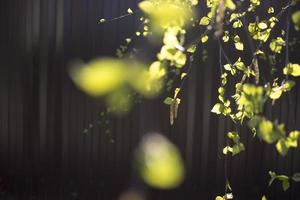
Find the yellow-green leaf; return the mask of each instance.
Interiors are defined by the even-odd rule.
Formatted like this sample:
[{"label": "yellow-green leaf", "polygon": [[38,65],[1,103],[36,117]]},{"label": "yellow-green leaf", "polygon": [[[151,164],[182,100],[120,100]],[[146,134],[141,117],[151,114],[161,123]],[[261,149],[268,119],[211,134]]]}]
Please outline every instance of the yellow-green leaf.
[{"label": "yellow-green leaf", "polygon": [[145,136],[141,142],[136,153],[136,158],[137,168],[144,182],[153,187],[161,189],[171,189],[176,187],[183,181],[184,175],[184,167],[182,159],[180,153],[174,144],[173,144],[165,137],[159,134],[151,134]]},{"label": "yellow-green leaf", "polygon": [[298,64],[289,63],[283,70],[283,72],[285,75],[289,75],[297,77],[298,76],[300,76],[300,65]]},{"label": "yellow-green leaf", "polygon": [[244,49],[244,44],[241,42],[236,42],[235,44],[235,48],[238,50],[243,51]]},{"label": "yellow-green leaf", "polygon": [[233,10],[237,9],[236,8],[236,7],[235,3],[231,0],[225,0],[225,5],[228,9]]},{"label": "yellow-green leaf", "polygon": [[283,92],[281,87],[274,87],[276,88],[272,88],[270,95],[269,95],[271,99],[275,100],[280,98]]},{"label": "yellow-green leaf", "polygon": [[292,20],[294,24],[296,30],[299,31],[300,31],[300,11],[297,11],[293,13],[292,16]]},{"label": "yellow-green leaf", "polygon": [[263,195],[261,200],[267,200],[266,196],[264,195]]},{"label": "yellow-green leaf", "polygon": [[276,147],[277,151],[283,156],[285,156],[287,153],[289,148],[285,141],[285,139],[281,138],[283,139],[281,139],[277,142]]},{"label": "yellow-green leaf", "polygon": [[202,43],[206,43],[208,41],[209,37],[206,35],[202,35],[201,37],[201,41]]},{"label": "yellow-green leaf", "polygon": [[273,7],[269,7],[268,10],[269,15],[270,14],[274,13],[274,8]]},{"label": "yellow-green leaf", "polygon": [[282,49],[282,48],[285,44],[285,42],[281,37],[277,37],[277,38],[272,40],[270,43],[270,48],[273,52],[278,53],[280,53]]},{"label": "yellow-green leaf", "polygon": [[209,25],[210,21],[210,18],[206,16],[205,16],[201,18],[199,24],[205,26]]},{"label": "yellow-green leaf", "polygon": [[223,105],[219,103],[218,103],[215,105],[214,106],[211,111],[212,112],[218,114],[219,114],[223,113],[224,109],[224,105]]}]

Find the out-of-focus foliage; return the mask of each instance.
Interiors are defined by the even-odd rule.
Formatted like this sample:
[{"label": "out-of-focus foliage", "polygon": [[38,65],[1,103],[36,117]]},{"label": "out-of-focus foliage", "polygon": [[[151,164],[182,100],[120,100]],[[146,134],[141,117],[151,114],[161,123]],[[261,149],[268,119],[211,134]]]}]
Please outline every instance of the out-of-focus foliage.
[{"label": "out-of-focus foliage", "polygon": [[298,76],[300,76],[300,65],[298,64],[294,64],[290,63],[283,69],[283,73],[286,75],[289,75],[297,77]]},{"label": "out-of-focus foliage", "polygon": [[82,90],[92,97],[98,97],[105,96],[107,103],[112,110],[117,113],[123,113],[128,111],[132,103],[132,95],[134,91],[146,97],[154,97],[159,93],[163,85],[163,79],[166,73],[165,68],[161,63],[157,61],[151,64],[149,68],[148,68],[142,63],[135,61],[107,58],[100,58],[92,61],[86,64],[82,63],[76,65],[71,68],[70,73],[71,77],[76,85]]},{"label": "out-of-focus foliage", "polygon": [[135,163],[139,173],[144,181],[146,183],[153,187],[163,189],[171,189],[177,187],[183,181],[184,175],[184,168],[182,159],[178,150],[175,145],[171,143],[168,139],[163,136],[155,133],[144,136],[136,152],[136,159]]},{"label": "out-of-focus foliage", "polygon": [[234,146],[228,146],[224,147],[223,151],[223,155],[224,153],[225,155],[229,153],[232,153],[233,156],[240,153],[241,152],[245,150],[244,144],[240,142],[240,137],[238,133],[236,132],[228,132],[227,135],[228,138],[232,140],[234,144],[232,145]]},{"label": "out-of-focus foliage", "polygon": [[173,26],[177,26],[181,27],[187,24],[189,20],[193,13],[192,12],[190,5],[190,3],[196,4],[198,2],[194,1],[190,2],[191,1],[179,0],[145,0],[139,3],[139,7],[144,13],[148,15],[154,28],[160,27],[163,28],[167,28]]},{"label": "out-of-focus foliage", "polygon": [[298,144],[298,140],[300,139],[300,132],[298,131],[291,131],[287,137],[285,129],[284,124],[278,124],[259,116],[255,116],[250,120],[248,124],[250,128],[254,131],[254,133],[258,135],[260,139],[261,139],[267,143],[271,144],[275,142],[276,142],[276,148],[279,153],[283,156],[285,156],[290,148],[297,148]]},{"label": "out-of-focus foliage", "polygon": [[292,16],[292,20],[295,26],[295,29],[298,31],[300,31],[300,11],[297,11],[293,13]]},{"label": "out-of-focus foliage", "polygon": [[[203,2],[196,0],[143,0],[137,5],[144,15],[140,19],[142,27],[134,33],[136,37],[144,37],[158,45],[157,38],[162,38],[161,47],[157,52],[156,57],[149,66],[133,60],[131,55],[125,56],[132,38],[126,38],[125,42],[117,50],[118,59],[108,58],[96,60],[72,69],[71,76],[77,86],[88,94],[95,97],[104,96],[109,106],[119,111],[125,112],[131,107],[133,99],[133,93],[148,97],[156,96],[160,92],[166,79],[166,90],[173,93],[163,100],[170,108],[170,124],[173,125],[177,117],[181,98],[182,86],[190,72],[190,66],[200,44],[204,49],[210,39],[216,39],[219,46],[220,86],[218,90],[218,99],[210,112],[230,118],[233,123],[243,126],[246,120],[253,135],[268,144],[274,144],[279,154],[285,156],[291,148],[298,147],[299,131],[286,132],[284,124],[268,119],[264,115],[264,106],[268,103],[273,104],[293,88],[296,82],[292,78],[300,76],[300,65],[289,61],[289,49],[292,44],[289,40],[290,26],[283,27],[279,22],[283,16],[292,21],[296,30],[300,31],[300,11],[293,11],[291,15],[285,13],[298,3],[298,0],[289,1],[285,6],[280,9],[272,2],[257,0],[244,1],[224,0],[208,0]],[[137,151],[137,167],[142,178],[146,183],[154,187],[165,189],[173,188],[179,185],[183,178],[183,164],[176,147],[165,138],[159,135],[151,135],[144,138]],[[222,150],[226,157],[229,154],[235,155],[245,150],[238,132],[231,132],[227,133],[230,143]],[[185,39],[190,26],[204,30],[191,45],[187,45]],[[290,179],[299,180],[299,173],[290,178],[283,175],[271,174],[272,180],[280,179],[284,190],[288,189]],[[226,179],[226,191],[223,197],[219,196],[215,199],[233,199],[231,189]],[[196,16],[199,4],[207,7],[206,12]],[[285,53],[285,64],[280,63],[277,57]],[[227,55],[225,48],[230,50],[237,55],[233,58]],[[131,15],[136,12],[129,8],[125,16]],[[180,79],[180,86],[173,86],[176,78]],[[101,18],[100,23],[110,21]],[[281,34],[274,31],[276,26]],[[264,9],[264,17],[259,17]],[[203,54],[204,61],[207,55]],[[174,75],[171,79],[168,74]],[[226,193],[229,187],[231,192]],[[261,65],[265,70],[260,70]],[[267,199],[264,195],[261,199]],[[281,75],[278,69],[282,70]]]}]

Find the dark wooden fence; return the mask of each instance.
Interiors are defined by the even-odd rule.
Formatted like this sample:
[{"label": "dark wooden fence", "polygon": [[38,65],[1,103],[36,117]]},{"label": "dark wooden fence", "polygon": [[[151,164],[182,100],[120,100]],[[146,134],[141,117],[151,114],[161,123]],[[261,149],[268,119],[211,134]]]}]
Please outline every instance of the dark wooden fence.
[{"label": "dark wooden fence", "polygon": [[[216,99],[216,89],[219,85],[218,48],[213,42],[207,47],[209,58],[205,63],[195,63],[192,68],[192,73],[185,85],[178,119],[173,127],[169,126],[168,107],[162,104],[160,99],[143,102],[135,107],[125,118],[111,118],[99,122],[100,114],[104,109],[101,101],[91,99],[74,87],[67,72],[69,62],[78,58],[85,60],[98,56],[113,55],[115,50],[124,38],[133,36],[139,18],[134,16],[100,26],[96,23],[101,17],[109,18],[126,13],[128,7],[135,9],[137,4],[134,0],[6,0],[1,0],[0,64],[0,199],[116,199],[122,190],[132,186],[144,189],[151,199],[213,199],[216,195],[224,193],[224,157],[221,152],[225,144],[225,134],[227,130],[236,130],[232,123],[209,112]],[[258,199],[264,194],[271,195],[270,199],[300,199],[300,186],[295,184],[285,193],[281,192],[280,184],[274,184],[271,188],[267,188],[268,178],[268,170],[290,174],[300,170],[300,149],[293,150],[285,158],[279,157],[273,145],[266,145],[249,135],[247,128],[242,128],[241,139],[247,150],[239,155],[228,159],[228,175],[231,181],[236,199]],[[150,189],[144,186],[134,173],[131,166],[132,153],[141,136],[150,131],[157,131],[165,134],[179,147],[186,163],[187,178],[184,184],[178,189],[170,191],[159,191]],[[285,96],[272,107],[269,103],[266,108],[267,117],[287,123],[287,130],[300,129],[300,81],[290,94]],[[299,60],[299,49],[291,53],[291,59]]]}]

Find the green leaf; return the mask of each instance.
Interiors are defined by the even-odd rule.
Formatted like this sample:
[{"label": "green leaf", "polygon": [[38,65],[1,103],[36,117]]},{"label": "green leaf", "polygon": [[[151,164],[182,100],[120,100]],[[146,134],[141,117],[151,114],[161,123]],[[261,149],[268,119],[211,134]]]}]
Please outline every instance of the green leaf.
[{"label": "green leaf", "polygon": [[218,92],[220,95],[224,95],[225,91],[225,88],[224,87],[220,87],[218,88]]},{"label": "green leaf", "polygon": [[258,28],[264,30],[262,29],[266,29],[268,27],[266,23],[265,22],[261,22],[259,23],[258,24]]},{"label": "green leaf", "polygon": [[300,76],[300,65],[298,64],[289,63],[283,70],[283,72],[285,75],[289,75],[297,77],[298,76]]},{"label": "green leaf", "polygon": [[288,181],[289,179],[289,177],[285,175],[277,175],[276,178],[277,179],[281,181]]},{"label": "green leaf", "polygon": [[259,125],[258,127],[259,135],[265,142],[270,143],[274,143],[272,142],[276,141],[277,137],[274,137],[273,124],[271,121],[266,120],[262,120]]},{"label": "green leaf", "polygon": [[222,38],[225,43],[229,41],[229,32],[228,31],[224,31],[224,36]]},{"label": "green leaf", "polygon": [[268,14],[270,14],[274,13],[274,8],[273,7],[269,7],[268,10]]},{"label": "green leaf", "polygon": [[[171,189],[175,188],[183,182],[184,176],[184,167],[182,159],[179,151],[173,143],[163,136],[158,134],[150,134],[145,136],[141,141],[136,152],[136,163],[138,164],[136,167],[140,176],[145,183],[152,187],[160,189]],[[150,148],[155,146],[155,149]]]},{"label": "green leaf", "polygon": [[223,148],[223,154],[226,155],[229,153],[232,153],[233,151],[232,147],[228,146],[227,146]]},{"label": "green leaf", "polygon": [[243,71],[245,70],[245,65],[243,61],[242,63],[240,56],[238,59],[234,64],[235,67],[240,70]]},{"label": "green leaf", "polygon": [[217,200],[225,200],[223,197],[219,196],[218,196],[214,199]]},{"label": "green leaf", "polygon": [[224,112],[224,105],[223,105],[219,103],[215,104],[211,111],[212,112],[218,114],[220,114]]},{"label": "green leaf", "polygon": [[289,181],[282,181],[282,187],[285,192],[290,186],[290,185]]},{"label": "green leaf", "polygon": [[232,150],[232,154],[233,156],[245,150],[244,144],[239,142],[237,144],[233,145]]},{"label": "green leaf", "polygon": [[280,98],[283,92],[281,87],[274,87],[276,88],[272,88],[270,95],[269,95],[271,99],[275,100]]},{"label": "green leaf", "polygon": [[300,139],[300,131],[295,130],[297,131],[291,131],[289,134],[289,138],[295,139],[296,140]]},{"label": "green leaf", "polygon": [[202,43],[206,43],[208,41],[209,37],[206,35],[202,35],[201,37],[201,41]]},{"label": "green leaf", "polygon": [[235,3],[231,0],[225,0],[225,7],[226,7],[231,10],[235,10],[236,8],[236,7]]},{"label": "green leaf", "polygon": [[184,77],[188,76],[187,75],[187,73],[181,73],[181,80],[185,78]]},{"label": "green leaf", "polygon": [[269,46],[270,46],[270,48],[273,52],[277,53],[281,53],[282,48],[285,44],[285,42],[281,37],[277,37],[277,38],[272,40]]},{"label": "green leaf", "polygon": [[290,80],[288,81],[286,81],[283,85],[284,92],[285,91],[289,91],[295,86],[295,82]]},{"label": "green leaf", "polygon": [[210,21],[210,18],[206,16],[205,16],[201,18],[199,24],[200,25],[206,26],[209,25]]},{"label": "green leaf", "polygon": [[284,139],[281,139],[277,142],[276,147],[277,151],[283,156],[285,156],[287,153],[289,149],[289,148]]},{"label": "green leaf", "polygon": [[293,177],[292,175],[292,180],[296,182],[300,182],[300,173],[294,173]]},{"label": "green leaf", "polygon": [[154,9],[155,11],[155,6],[153,2],[146,0],[144,1],[143,1],[139,3],[139,8],[144,12],[149,14],[149,13],[153,12]]},{"label": "green leaf", "polygon": [[232,68],[230,64],[225,64],[224,67],[225,70],[230,71],[232,70]]},{"label": "green leaf", "polygon": [[187,49],[187,52],[192,53],[194,53],[196,50],[196,45],[193,45]]},{"label": "green leaf", "polygon": [[292,17],[292,20],[294,24],[296,30],[299,31],[300,31],[300,11],[297,11],[293,13],[291,17]]},{"label": "green leaf", "polygon": [[238,133],[236,132],[228,132],[227,135],[228,138],[233,140],[235,143],[239,142],[239,140],[240,138]]},{"label": "green leaf", "polygon": [[237,20],[233,23],[232,27],[235,28],[239,28],[243,26],[243,24],[241,20]]},{"label": "green leaf", "polygon": [[164,104],[169,105],[171,105],[174,100],[173,98],[169,97],[167,97],[166,99],[165,97]]}]

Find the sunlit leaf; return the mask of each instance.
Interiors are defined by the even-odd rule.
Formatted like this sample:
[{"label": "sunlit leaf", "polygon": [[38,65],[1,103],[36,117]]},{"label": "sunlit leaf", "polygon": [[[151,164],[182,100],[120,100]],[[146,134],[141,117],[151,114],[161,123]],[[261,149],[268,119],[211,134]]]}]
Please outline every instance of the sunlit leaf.
[{"label": "sunlit leaf", "polygon": [[224,36],[222,38],[225,43],[229,41],[229,32],[228,31],[224,31]]},{"label": "sunlit leaf", "polygon": [[285,91],[289,91],[295,86],[295,82],[290,80],[288,81],[287,81],[283,84],[283,88]]},{"label": "sunlit leaf", "polygon": [[214,113],[219,114],[223,113],[224,109],[224,106],[222,104],[218,103],[215,105],[214,106],[211,111],[212,112]]},{"label": "sunlit leaf", "polygon": [[241,42],[236,42],[235,45],[236,49],[242,51],[244,50],[244,44]]},{"label": "sunlit leaf", "polygon": [[184,175],[184,168],[182,159],[178,150],[175,145],[171,143],[168,139],[161,135],[157,134],[151,134],[143,137],[143,139],[141,142],[137,151],[137,159],[136,161],[140,176],[141,176],[145,183],[155,188],[165,189],[169,189],[177,187],[183,181]]},{"label": "sunlit leaf", "polygon": [[268,143],[272,143],[277,140],[277,138],[274,133],[273,129],[273,125],[271,121],[266,120],[262,120],[259,124],[259,135],[264,141]]},{"label": "sunlit leaf", "polygon": [[283,156],[285,156],[287,153],[289,149],[289,148],[284,139],[281,139],[277,142],[276,147],[277,151]]},{"label": "sunlit leaf", "polygon": [[267,200],[266,196],[264,195],[263,195],[261,200]]},{"label": "sunlit leaf", "polygon": [[206,43],[208,40],[209,39],[207,35],[202,35],[201,37],[201,41],[202,43]]},{"label": "sunlit leaf", "polygon": [[223,154],[226,155],[229,153],[232,153],[233,149],[231,148],[233,147],[227,146],[223,148]]},{"label": "sunlit leaf", "polygon": [[187,73],[182,73],[181,75],[181,79],[184,79],[187,75]]},{"label": "sunlit leaf", "polygon": [[123,67],[124,63],[122,61],[111,59],[101,59],[95,60],[85,65],[84,63],[82,66],[72,68],[70,73],[73,80],[78,87],[88,94],[92,96],[101,96],[106,94],[117,88],[123,84],[126,79],[126,74]]},{"label": "sunlit leaf", "polygon": [[237,9],[236,8],[236,7],[235,3],[231,0],[225,0],[225,5],[228,9],[233,10]]},{"label": "sunlit leaf", "polygon": [[296,30],[299,31],[300,31],[300,11],[297,11],[293,13],[292,16],[292,20],[294,24]]},{"label": "sunlit leaf", "polygon": [[239,28],[243,26],[243,24],[241,20],[237,20],[233,23],[232,27],[235,28]]},{"label": "sunlit leaf", "polygon": [[261,22],[259,23],[258,24],[258,28],[264,30],[262,29],[266,29],[268,27],[266,23],[265,22]]},{"label": "sunlit leaf", "polygon": [[210,20],[211,19],[206,16],[205,16],[201,18],[199,24],[205,26],[209,25],[210,21]]},{"label": "sunlit leaf", "polygon": [[170,26],[183,26],[188,23],[191,16],[192,16],[192,12],[191,11],[188,7],[188,3],[178,1],[174,2],[165,1],[161,0],[156,2],[148,0],[144,0],[139,3],[139,8],[146,14],[150,17],[151,21],[151,22],[154,26],[154,28],[160,27],[162,28],[166,28]]},{"label": "sunlit leaf", "polygon": [[283,91],[281,87],[274,87],[276,88],[272,88],[270,95],[270,98],[274,100],[279,99],[281,96],[283,92]]},{"label": "sunlit leaf", "polygon": [[273,52],[278,53],[280,53],[282,49],[285,44],[285,42],[281,37],[277,37],[277,38],[272,40],[270,43],[270,48]]},{"label": "sunlit leaf", "polygon": [[290,63],[283,69],[283,73],[286,75],[289,75],[297,77],[298,76],[300,76],[300,65],[298,64],[294,64]]}]

